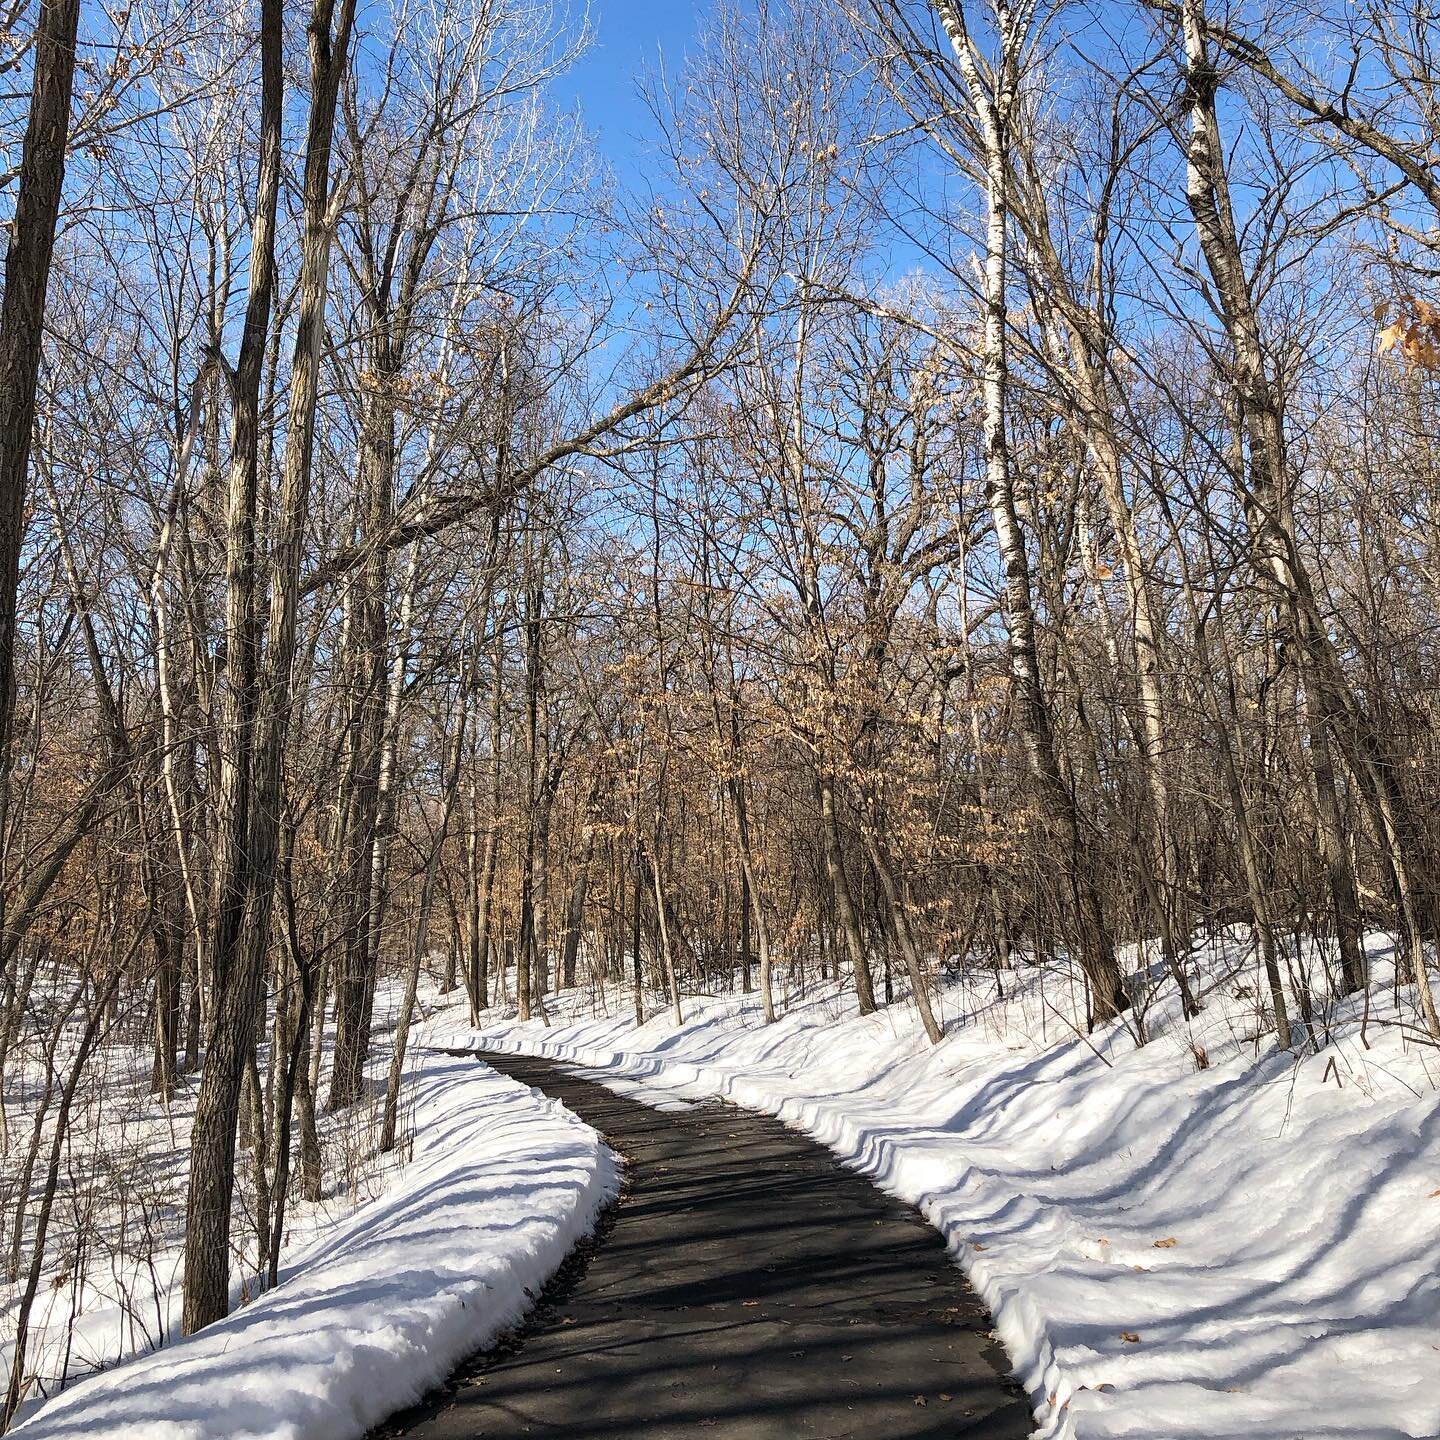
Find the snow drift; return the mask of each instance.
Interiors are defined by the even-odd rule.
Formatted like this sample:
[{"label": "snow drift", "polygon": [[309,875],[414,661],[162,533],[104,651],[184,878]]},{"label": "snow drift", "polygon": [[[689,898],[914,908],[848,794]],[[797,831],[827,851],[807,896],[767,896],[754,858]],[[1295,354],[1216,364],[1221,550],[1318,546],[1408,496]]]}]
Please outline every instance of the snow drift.
[{"label": "snow drift", "polygon": [[521,1318],[542,1286],[617,1190],[617,1164],[597,1133],[557,1103],[467,1058],[425,1054],[406,1088],[413,1115],[414,1154],[381,1195],[356,1211],[283,1270],[279,1286],[205,1331],[78,1384],[59,1395],[16,1431],[27,1440],[221,1440],[351,1440],[444,1381],[458,1363]]},{"label": "snow drift", "polygon": [[1386,942],[1372,940],[1373,991],[1331,1004],[1303,1055],[1281,1054],[1256,1018],[1257,964],[1240,937],[1224,937],[1196,957],[1206,1004],[1193,1021],[1159,1004],[1148,1012],[1144,1047],[1120,1023],[1091,1037],[1077,1032],[1068,979],[1026,967],[1004,978],[1008,994],[953,980],[937,996],[949,1017],[945,1043],[931,1050],[903,1005],[863,1019],[833,985],[790,999],[784,1018],[764,1027],[751,997],[687,1000],[683,1027],[662,1013],[637,1030],[625,995],[564,997],[546,1030],[497,1013],[470,1044],[567,1059],[652,1096],[719,1097],[780,1115],[930,1218],[989,1305],[1046,1440],[1413,1440],[1440,1435],[1440,1054],[1404,1024],[1410,998],[1392,985]]}]

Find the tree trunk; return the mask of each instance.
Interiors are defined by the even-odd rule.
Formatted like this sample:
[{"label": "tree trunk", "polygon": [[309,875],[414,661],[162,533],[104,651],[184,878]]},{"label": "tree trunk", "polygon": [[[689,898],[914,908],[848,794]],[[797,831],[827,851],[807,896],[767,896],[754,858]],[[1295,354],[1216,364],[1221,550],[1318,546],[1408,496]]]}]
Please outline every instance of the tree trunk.
[{"label": "tree trunk", "polygon": [[589,890],[596,839],[593,811],[594,791],[587,802],[584,833],[568,900],[561,950],[561,985],[570,990],[577,984],[578,955],[583,929],[585,909]]},{"label": "tree trunk", "polygon": [[[315,0],[309,35],[311,86],[303,191],[302,258],[282,488],[274,525],[265,670],[253,727],[245,737],[232,738],[250,760],[250,802],[231,845],[222,885],[230,895],[230,927],[218,937],[216,965],[223,978],[192,1133],[190,1185],[185,1254],[183,1325],[188,1334],[223,1316],[228,1309],[229,1233],[234,1174],[234,1141],[242,1066],[251,1047],[270,932],[281,813],[283,763],[292,702],[290,689],[301,586],[302,547],[307,517],[332,226],[328,213],[330,161],[338,89],[347,67],[356,0]],[[265,0],[262,71],[279,63],[278,0]],[[279,75],[266,84],[279,108]]]},{"label": "tree trunk", "polygon": [[1041,813],[1052,841],[1052,855],[1074,906],[1080,962],[1089,985],[1093,1020],[1102,1023],[1117,1017],[1129,1004],[1093,880],[1082,860],[1084,841],[1074,800],[1059,768],[1050,713],[1041,683],[1029,562],[1015,502],[1007,429],[1009,378],[1007,317],[1009,193],[1009,126],[1017,99],[1015,88],[1024,36],[1004,22],[994,95],[986,89],[960,8],[947,0],[937,0],[937,7],[958,62],[982,136],[986,177],[986,248],[984,274],[983,402],[986,496],[1004,570],[1004,602],[1012,699]]},{"label": "tree trunk", "polygon": [[924,971],[923,960],[916,943],[906,910],[879,836],[870,828],[865,832],[866,848],[880,884],[911,985],[912,994],[926,1034],[932,1044],[939,1044],[943,1037],[943,1031],[936,1020],[930,1000],[928,981]]},{"label": "tree trunk", "polygon": [[8,809],[11,734],[15,707],[16,605],[30,459],[49,280],[64,177],[76,55],[79,0],[42,0],[35,41],[32,88],[5,268],[3,303],[0,307],[0,830],[4,825]]},{"label": "tree trunk", "polygon": [[429,925],[441,856],[458,795],[466,716],[463,700],[457,707],[458,718],[449,773],[445,779],[443,809],[424,874],[404,992],[394,1038],[388,1076],[380,1140],[380,1151],[387,1152],[394,1148],[398,1121],[399,1098],[409,1037],[417,999],[418,982],[426,951]]},{"label": "tree trunk", "polygon": [[1401,932],[1430,1033],[1440,1036],[1440,1020],[1426,970],[1423,936],[1403,841],[1403,802],[1389,760],[1351,688],[1328,633],[1294,533],[1289,502],[1284,418],[1266,359],[1259,314],[1250,289],[1231,205],[1217,111],[1219,76],[1210,58],[1203,0],[1183,0],[1180,29],[1186,58],[1185,93],[1190,129],[1186,152],[1187,200],[1230,343],[1229,374],[1238,402],[1240,432],[1249,443],[1237,469],[1255,569],[1275,590],[1288,642],[1292,644],[1302,684],[1311,741],[1309,752],[1317,799],[1317,823],[1347,984],[1364,983],[1358,902],[1339,813],[1329,741],[1332,735],[1343,747],[1369,808],[1395,880]]},{"label": "tree trunk", "polygon": [[821,829],[826,871],[835,907],[837,925],[844,939],[850,958],[860,1015],[875,1013],[876,1005],[869,959],[844,863],[835,798],[834,776],[823,772],[818,779],[821,808]]},{"label": "tree trunk", "polygon": [[239,355],[232,380],[232,438],[227,492],[225,666],[216,731],[221,753],[213,866],[218,880],[211,954],[211,996],[203,1067],[191,1135],[184,1260],[182,1329],[189,1334],[225,1314],[228,1308],[229,1233],[240,1081],[259,979],[245,974],[239,954],[250,886],[249,830],[258,656],[255,605],[256,569],[255,534],[258,482],[260,389],[275,276],[275,227],[281,157],[284,25],[282,0],[261,0],[259,45],[261,70],[260,167],[250,241],[249,293]]}]

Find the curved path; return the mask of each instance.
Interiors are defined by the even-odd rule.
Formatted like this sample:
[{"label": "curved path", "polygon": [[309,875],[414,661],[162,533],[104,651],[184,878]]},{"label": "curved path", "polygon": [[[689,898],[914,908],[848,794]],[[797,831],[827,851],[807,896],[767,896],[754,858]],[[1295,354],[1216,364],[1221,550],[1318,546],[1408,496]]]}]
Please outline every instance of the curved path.
[{"label": "curved path", "polygon": [[1029,1409],[1005,1375],[1007,1359],[989,1333],[989,1318],[932,1229],[912,1210],[837,1164],[831,1153],[772,1119],[719,1103],[661,1112],[540,1059],[485,1055],[495,1068],[556,1097],[600,1131],[627,1160],[627,1190],[599,1239],[562,1268],[515,1342],[476,1358],[439,1394],[379,1433],[422,1440],[513,1440],[523,1436],[639,1440],[785,1440],[820,1436],[827,1440],[1021,1440],[1031,1432]]}]

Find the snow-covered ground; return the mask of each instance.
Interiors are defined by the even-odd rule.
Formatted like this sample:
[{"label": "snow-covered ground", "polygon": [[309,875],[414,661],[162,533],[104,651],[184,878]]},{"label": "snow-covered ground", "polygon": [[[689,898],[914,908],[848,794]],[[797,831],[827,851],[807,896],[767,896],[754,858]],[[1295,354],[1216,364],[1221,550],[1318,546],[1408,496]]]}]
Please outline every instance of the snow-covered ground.
[{"label": "snow-covered ground", "polygon": [[[428,1028],[421,1026],[405,1086],[406,1144],[384,1164],[355,1162],[339,1195],[296,1210],[278,1287],[242,1304],[225,1321],[74,1384],[31,1414],[16,1432],[32,1440],[84,1435],[99,1440],[207,1440],[244,1435],[249,1440],[353,1440],[442,1381],[459,1361],[514,1324],[618,1187],[617,1162],[598,1135],[559,1104],[468,1059],[427,1050]],[[62,1273],[53,1280],[41,1319],[40,1372],[72,1376],[153,1345],[136,1342],[133,1287],[120,1300],[95,1276],[78,1293]],[[169,1335],[178,1309],[178,1232],[157,1237],[148,1305],[155,1318],[140,1334]],[[189,1112],[179,1104],[168,1117],[151,1116],[147,1151],[181,1165]],[[72,1342],[64,1338],[70,1309],[81,1311]]]},{"label": "snow-covered ground", "polygon": [[569,1059],[652,1100],[717,1096],[780,1116],[928,1215],[987,1302],[1046,1439],[1232,1440],[1398,1440],[1440,1436],[1440,1056],[1408,1023],[1414,997],[1393,991],[1387,942],[1372,940],[1376,982],[1370,994],[1328,1006],[1304,1055],[1282,1054],[1254,1022],[1263,982],[1242,939],[1223,937],[1195,957],[1205,990],[1203,1013],[1188,1022],[1162,1000],[1149,1009],[1143,1048],[1122,1024],[1087,1038],[1074,1027],[1070,982],[1025,966],[1006,976],[1003,1001],[990,981],[951,981],[940,994],[948,1038],[931,1050],[905,1004],[864,1019],[833,985],[791,997],[780,1023],[764,1027],[753,998],[687,999],[682,1027],[665,1010],[637,1029],[627,993],[573,993],[551,1001],[548,1027],[494,1010],[477,1035],[453,1011],[455,1042]]}]

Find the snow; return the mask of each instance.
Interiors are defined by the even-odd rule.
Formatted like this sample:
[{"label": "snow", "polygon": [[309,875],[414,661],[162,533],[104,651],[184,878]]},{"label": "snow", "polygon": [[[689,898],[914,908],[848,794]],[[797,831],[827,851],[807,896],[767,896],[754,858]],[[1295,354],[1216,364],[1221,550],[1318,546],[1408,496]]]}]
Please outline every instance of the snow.
[{"label": "snow", "polygon": [[[199,1077],[182,1076],[174,1099],[167,1107],[149,1093],[149,1049],[123,1037],[92,1056],[79,1090],[66,1149],[65,1174],[26,1351],[32,1389],[22,1416],[66,1384],[161,1345],[177,1328],[188,1147]],[[406,1158],[410,1133],[409,1090],[401,1090],[401,1143],[388,1154],[377,1153],[374,1144],[400,987],[388,979],[376,991],[375,1042],[367,1069],[367,1089],[358,1104],[318,1117],[326,1190],[320,1201],[305,1203],[295,1193],[287,1210],[282,1262],[297,1256],[385,1188]],[[45,1076],[32,1044],[29,1054],[12,1052],[6,1069],[6,1103],[11,1115],[12,1146],[4,1155],[4,1181],[15,1184]],[[232,1308],[260,1294],[250,1186],[251,1157],[242,1153],[232,1232]],[[0,1283],[0,1366],[9,1371],[20,1282]],[[334,1038],[327,1033],[324,1056],[327,1070]],[[73,1049],[73,1034],[64,1034],[61,1043]]]},{"label": "snow", "polygon": [[[1143,1047],[1125,1022],[1084,1037],[1072,975],[1023,963],[998,978],[973,970],[944,980],[936,997],[947,1039],[932,1050],[904,1000],[863,1019],[840,988],[786,977],[780,1022],[763,1026],[755,997],[686,998],[683,1026],[663,1011],[636,1028],[627,990],[574,991],[552,999],[543,1025],[492,1010],[476,1034],[453,1006],[422,1026],[404,1100],[409,1154],[347,1159],[342,1187],[319,1206],[297,1208],[280,1284],[205,1332],[73,1384],[21,1425],[26,1440],[86,1435],[104,1440],[320,1440],[356,1437],[442,1380],[459,1360],[514,1324],[617,1186],[617,1164],[598,1136],[555,1102],[442,1047],[465,1045],[560,1057],[622,1093],[668,1110],[717,1097],[779,1115],[928,1216],[981,1293],[1034,1407],[1042,1440],[1417,1440],[1440,1433],[1440,1053],[1413,1029],[1413,996],[1395,981],[1386,939],[1371,939],[1376,981],[1367,997],[1326,998],[1326,956],[1305,949],[1288,957],[1288,974],[1309,973],[1318,990],[1311,1042],[1283,1055],[1259,1013],[1265,988],[1243,936],[1222,934],[1192,957],[1206,1004],[1196,1019],[1181,1017],[1151,955],[1127,957],[1146,999]],[[56,1376],[151,1345],[172,1323],[178,1235],[164,1232],[147,1290],[115,1260],[79,1287],[56,1275],[43,1352]],[[114,1083],[106,1085],[107,1144],[146,1166],[181,1163],[188,1116],[183,1099],[166,1115],[137,1091],[119,1108],[139,1118],[117,1143]],[[334,1160],[359,1141],[371,1117],[362,1112],[326,1138]],[[81,1314],[74,1347],[55,1350],[73,1305]],[[174,1214],[154,1206],[162,1232]]]},{"label": "snow", "polygon": [[469,1059],[421,1050],[405,1089],[413,1151],[408,1162],[393,1170],[377,1196],[312,1231],[317,1237],[282,1269],[279,1285],[202,1332],[76,1384],[45,1405],[14,1432],[34,1440],[84,1435],[99,1440],[205,1440],[219,1436],[259,1440],[352,1440],[442,1382],[462,1360],[522,1318],[539,1290],[618,1190],[618,1164],[597,1133],[554,1101]]},{"label": "snow", "polygon": [[[1204,1011],[1191,1021],[1152,995],[1143,1047],[1122,1023],[1086,1038],[1074,1028],[1072,979],[1025,965],[1006,975],[1003,1001],[991,980],[951,979],[939,991],[948,1037],[931,1050],[905,1004],[862,1019],[834,984],[792,996],[779,1023],[764,1027],[754,997],[687,999],[682,1027],[664,1011],[637,1029],[627,992],[553,998],[545,1027],[493,1011],[478,1034],[455,1024],[454,1043],[563,1058],[653,1101],[719,1098],[778,1115],[929,1217],[990,1307],[1045,1440],[1342,1440],[1440,1436],[1440,1057],[1409,1025],[1414,996],[1393,982],[1387,941],[1371,939],[1376,981],[1369,996],[1326,1002],[1304,1054],[1281,1054],[1255,1016],[1263,981],[1242,937],[1222,935],[1194,957],[1206,988]],[[1319,976],[1322,958],[1301,952],[1290,959]]]}]

